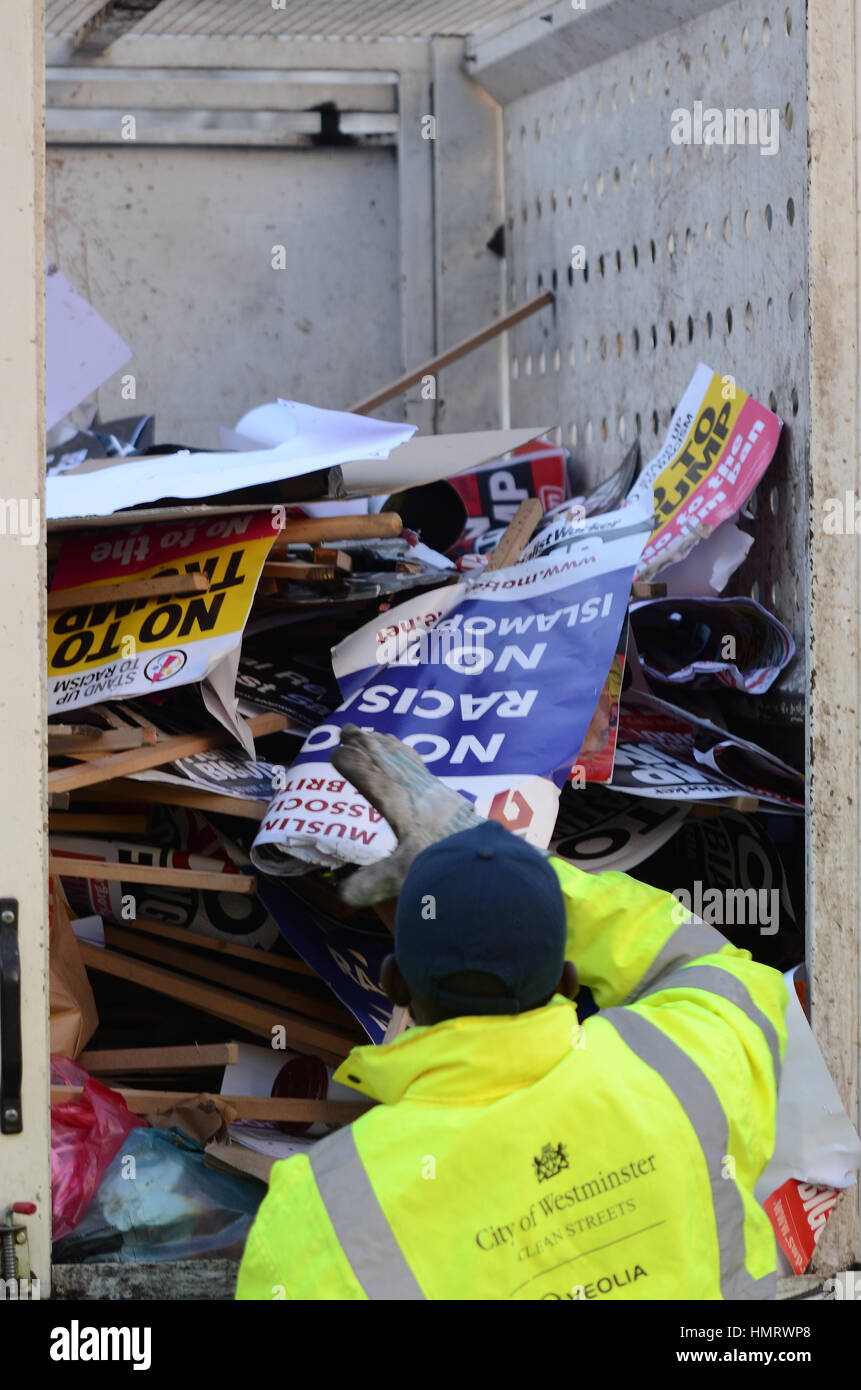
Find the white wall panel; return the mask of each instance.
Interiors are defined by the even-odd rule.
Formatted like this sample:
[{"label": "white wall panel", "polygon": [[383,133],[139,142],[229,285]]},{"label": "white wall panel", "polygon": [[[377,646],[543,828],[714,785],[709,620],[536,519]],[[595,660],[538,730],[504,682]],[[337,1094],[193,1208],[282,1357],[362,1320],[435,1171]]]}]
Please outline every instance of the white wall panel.
[{"label": "white wall panel", "polygon": [[[295,151],[248,149],[138,148],[63,147],[50,150],[48,164],[48,255],[135,350],[130,364],[98,392],[102,418],[147,410],[156,413],[157,440],[218,447],[217,424],[232,425],[249,407],[280,395],[325,407],[344,408],[401,373],[397,172],[392,149]],[[137,402],[122,399],[121,378],[128,371],[136,377]],[[286,269],[272,269],[272,246],[286,247]],[[394,416],[404,403],[393,402]]]}]

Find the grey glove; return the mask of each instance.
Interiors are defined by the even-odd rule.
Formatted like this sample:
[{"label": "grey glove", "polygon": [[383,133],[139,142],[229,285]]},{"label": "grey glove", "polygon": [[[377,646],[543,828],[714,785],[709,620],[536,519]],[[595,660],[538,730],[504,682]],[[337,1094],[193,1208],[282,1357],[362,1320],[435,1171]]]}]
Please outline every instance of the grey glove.
[{"label": "grey glove", "polygon": [[458,793],[448,788],[427,769],[418,754],[393,735],[364,732],[354,725],[347,725],[342,729],[340,746],[331,753],[331,762],[340,774],[348,779],[384,817],[398,838],[398,847],[390,856],[351,875],[342,885],[341,896],[352,906],[366,906],[396,897],[399,893],[410,865],[420,851],[440,839],[482,823],[469,802]]}]

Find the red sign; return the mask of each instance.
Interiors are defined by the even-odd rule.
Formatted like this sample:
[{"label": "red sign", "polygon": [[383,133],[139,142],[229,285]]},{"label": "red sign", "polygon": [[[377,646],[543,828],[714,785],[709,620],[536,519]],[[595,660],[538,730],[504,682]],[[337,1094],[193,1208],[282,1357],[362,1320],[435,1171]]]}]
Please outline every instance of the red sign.
[{"label": "red sign", "polygon": [[472,550],[475,540],[486,531],[507,526],[520,503],[528,498],[537,497],[546,511],[564,501],[568,495],[566,465],[567,453],[564,449],[536,442],[517,448],[510,457],[452,477],[448,480],[462,498],[467,510],[466,529],[448,553],[455,557]]},{"label": "red sign", "polygon": [[806,1184],[790,1179],[772,1193],[763,1205],[772,1222],[777,1240],[790,1262],[795,1274],[802,1274],[809,1265],[816,1245],[839,1194],[838,1190],[830,1187]]}]

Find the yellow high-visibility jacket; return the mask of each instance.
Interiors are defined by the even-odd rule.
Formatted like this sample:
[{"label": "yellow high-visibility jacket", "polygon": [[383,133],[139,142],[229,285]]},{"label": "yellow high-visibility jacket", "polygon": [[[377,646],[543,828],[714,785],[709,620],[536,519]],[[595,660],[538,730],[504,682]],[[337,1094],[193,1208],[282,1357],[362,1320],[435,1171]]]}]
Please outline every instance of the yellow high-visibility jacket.
[{"label": "yellow high-visibility jacket", "polygon": [[633,1299],[746,1300],[775,1297],[776,1248],[769,1219],[754,1198],[754,1185],[773,1150],[778,1078],[785,1042],[786,989],[781,975],[730,944],[714,928],[686,915],[674,897],[616,872],[593,876],[553,859],[568,904],[569,954],[602,1011],[580,1026],[574,1005],[558,996],[546,1006],[518,1016],[466,1017],[407,1031],[390,1045],[356,1047],[335,1075],[381,1103],[304,1154],[277,1164],[245,1249],[236,1291],[240,1299]]}]

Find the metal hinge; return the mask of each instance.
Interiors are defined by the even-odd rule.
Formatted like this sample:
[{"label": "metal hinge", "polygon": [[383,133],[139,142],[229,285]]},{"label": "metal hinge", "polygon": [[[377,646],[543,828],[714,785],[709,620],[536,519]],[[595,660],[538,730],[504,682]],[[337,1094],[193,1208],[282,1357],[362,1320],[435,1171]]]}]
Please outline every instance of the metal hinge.
[{"label": "metal hinge", "polygon": [[19,905],[16,899],[0,899],[0,1134],[19,1134],[22,1130],[22,1102],[21,973],[18,940],[18,925]]}]

